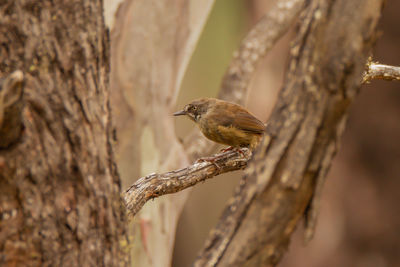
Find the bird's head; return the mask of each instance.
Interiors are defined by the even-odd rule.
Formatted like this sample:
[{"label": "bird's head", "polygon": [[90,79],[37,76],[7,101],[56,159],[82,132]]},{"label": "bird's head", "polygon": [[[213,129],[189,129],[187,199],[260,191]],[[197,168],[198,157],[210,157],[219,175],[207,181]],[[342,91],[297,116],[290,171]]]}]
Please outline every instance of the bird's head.
[{"label": "bird's head", "polygon": [[202,99],[197,99],[186,105],[185,106],[183,110],[174,113],[173,115],[175,116],[186,115],[192,120],[196,122],[197,122],[201,119],[202,115],[204,115],[212,104],[216,101],[215,99],[205,98],[200,98]]}]

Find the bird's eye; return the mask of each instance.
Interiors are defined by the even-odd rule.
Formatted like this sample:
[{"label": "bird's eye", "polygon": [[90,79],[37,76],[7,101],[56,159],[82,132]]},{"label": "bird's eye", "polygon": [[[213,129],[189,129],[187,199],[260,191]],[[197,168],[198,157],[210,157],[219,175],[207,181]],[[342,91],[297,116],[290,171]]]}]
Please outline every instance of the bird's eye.
[{"label": "bird's eye", "polygon": [[197,110],[197,106],[193,106],[192,108],[195,112]]}]

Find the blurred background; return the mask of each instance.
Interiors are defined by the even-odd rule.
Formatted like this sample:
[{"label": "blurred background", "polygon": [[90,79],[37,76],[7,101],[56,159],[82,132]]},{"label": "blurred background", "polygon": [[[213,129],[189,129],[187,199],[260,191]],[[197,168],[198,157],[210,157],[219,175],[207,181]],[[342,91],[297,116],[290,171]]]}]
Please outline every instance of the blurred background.
[{"label": "blurred background", "polygon": [[[360,93],[352,107],[346,130],[341,143],[341,148],[334,161],[325,184],[318,223],[314,239],[307,246],[303,246],[302,225],[298,226],[287,253],[280,265],[301,267],[338,266],[375,267],[400,266],[400,82],[374,81],[362,87]],[[211,13],[185,76],[178,102],[177,109],[196,97],[216,97],[222,77],[231,59],[232,54],[245,34],[269,8],[270,1],[256,0],[217,0]],[[190,266],[210,231],[217,221],[220,213],[231,195],[242,173],[236,172],[220,176],[194,187],[179,222],[174,253],[173,267]],[[264,60],[253,79],[247,101],[247,108],[265,122],[272,109],[283,80],[289,45],[294,32],[289,32],[276,46]],[[380,25],[381,34],[374,51],[374,60],[391,65],[400,65],[400,1],[387,1]],[[176,119],[178,137],[184,137],[195,125],[188,120]]]}]

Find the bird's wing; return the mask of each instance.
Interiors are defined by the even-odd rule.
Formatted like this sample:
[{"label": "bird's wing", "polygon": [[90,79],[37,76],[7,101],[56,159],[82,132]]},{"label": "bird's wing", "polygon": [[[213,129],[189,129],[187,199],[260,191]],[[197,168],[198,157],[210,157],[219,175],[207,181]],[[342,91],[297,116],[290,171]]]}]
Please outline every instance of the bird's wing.
[{"label": "bird's wing", "polygon": [[247,132],[253,133],[257,133],[262,134],[265,130],[265,125],[251,114],[246,111],[239,111],[236,115],[235,113],[234,119],[232,125],[237,128]]},{"label": "bird's wing", "polygon": [[243,131],[251,133],[255,133],[260,134],[264,133],[266,126],[259,120],[246,110],[240,106],[235,105],[234,112],[231,112],[232,108],[222,107],[217,110],[213,113],[214,120],[218,120],[220,125],[227,127],[234,127]]}]

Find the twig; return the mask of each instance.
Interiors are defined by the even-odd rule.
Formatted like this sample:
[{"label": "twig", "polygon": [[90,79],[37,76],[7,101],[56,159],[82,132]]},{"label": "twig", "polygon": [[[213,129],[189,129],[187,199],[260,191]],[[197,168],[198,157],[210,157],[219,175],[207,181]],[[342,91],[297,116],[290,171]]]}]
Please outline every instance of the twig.
[{"label": "twig", "polygon": [[239,152],[234,150],[214,155],[216,159],[214,164],[208,161],[197,162],[185,168],[161,174],[153,174],[143,177],[138,180],[125,192],[124,198],[129,213],[135,215],[143,206],[148,200],[167,194],[175,193],[183,190],[205,180],[220,174],[232,171],[243,169],[247,166],[247,163],[251,156],[251,151],[246,148],[242,148]]},{"label": "twig", "polygon": [[372,80],[376,80],[376,79],[393,81],[394,80],[400,81],[400,67],[394,66],[385,65],[372,62],[368,62],[366,66],[366,70],[363,77],[363,83],[367,83]]}]

